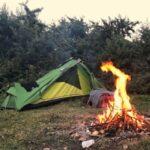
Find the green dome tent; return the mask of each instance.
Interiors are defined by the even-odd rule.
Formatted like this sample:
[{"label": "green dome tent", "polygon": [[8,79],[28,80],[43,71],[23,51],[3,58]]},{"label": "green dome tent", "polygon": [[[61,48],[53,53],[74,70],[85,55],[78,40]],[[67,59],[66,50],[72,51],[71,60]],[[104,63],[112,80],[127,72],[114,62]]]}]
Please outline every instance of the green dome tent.
[{"label": "green dome tent", "polygon": [[15,83],[13,87],[10,87],[7,91],[7,96],[4,101],[1,105],[1,108],[12,108],[17,110],[21,110],[24,106],[31,104],[34,105],[38,104],[39,105],[49,101],[51,102],[55,101],[59,99],[63,99],[68,97],[83,96],[88,95],[91,90],[103,87],[89,70],[82,62],[80,59],[76,60],[75,59],[71,59],[64,64],[53,70],[52,70],[42,77],[36,81],[36,82],[38,86],[33,89],[29,92],[23,87],[19,83]]}]

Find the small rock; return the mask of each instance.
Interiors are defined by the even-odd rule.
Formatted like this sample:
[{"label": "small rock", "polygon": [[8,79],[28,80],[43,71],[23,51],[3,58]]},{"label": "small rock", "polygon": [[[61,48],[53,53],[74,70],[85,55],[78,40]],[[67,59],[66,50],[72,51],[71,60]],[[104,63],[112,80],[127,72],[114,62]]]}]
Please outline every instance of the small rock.
[{"label": "small rock", "polygon": [[102,134],[104,134],[106,132],[103,130],[98,131]]},{"label": "small rock", "polygon": [[43,148],[43,150],[50,150],[50,148]]},{"label": "small rock", "polygon": [[93,131],[91,135],[94,136],[96,136],[100,133],[96,130],[94,131]]},{"label": "small rock", "polygon": [[128,145],[124,144],[123,147],[124,150],[128,149]]},{"label": "small rock", "polygon": [[68,149],[67,146],[64,146],[63,150],[67,150]]},{"label": "small rock", "polygon": [[77,132],[73,134],[72,133],[71,137],[76,138],[80,136]]},{"label": "small rock", "polygon": [[88,129],[86,129],[86,133],[91,134],[90,130]]},{"label": "small rock", "polygon": [[81,141],[85,141],[87,139],[85,137],[81,137],[77,140]]}]

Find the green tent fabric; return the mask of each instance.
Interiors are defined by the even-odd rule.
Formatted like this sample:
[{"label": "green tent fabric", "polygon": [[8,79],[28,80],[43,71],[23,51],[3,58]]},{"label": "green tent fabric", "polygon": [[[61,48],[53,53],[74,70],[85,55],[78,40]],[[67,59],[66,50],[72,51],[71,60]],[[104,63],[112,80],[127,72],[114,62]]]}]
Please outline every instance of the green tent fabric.
[{"label": "green tent fabric", "polygon": [[59,98],[60,99],[62,99],[68,97],[81,96],[88,95],[91,90],[93,89],[102,88],[103,86],[94,76],[89,70],[82,62],[80,59],[74,60],[76,59],[70,59],[64,64],[53,70],[52,70],[42,77],[36,81],[36,82],[38,86],[33,89],[31,90],[33,91],[28,91],[23,87],[22,87],[20,83],[15,83],[13,87],[10,87],[7,91],[7,96],[1,105],[1,108],[12,108],[18,110],[20,110],[25,106],[29,104],[36,104],[48,101],[54,101]]}]

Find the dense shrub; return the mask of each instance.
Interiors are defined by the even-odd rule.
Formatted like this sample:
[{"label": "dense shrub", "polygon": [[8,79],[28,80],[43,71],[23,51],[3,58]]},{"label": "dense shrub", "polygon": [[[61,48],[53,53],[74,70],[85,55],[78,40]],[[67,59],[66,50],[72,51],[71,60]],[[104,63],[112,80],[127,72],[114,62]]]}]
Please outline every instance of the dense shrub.
[{"label": "dense shrub", "polygon": [[114,89],[112,74],[105,75],[107,74],[101,72],[99,67],[102,62],[110,60],[123,70],[132,76],[132,81],[130,82],[129,91],[136,93],[150,93],[150,81],[149,83],[150,75],[150,29],[148,26],[140,28],[140,35],[138,39],[134,40],[126,40],[135,32],[134,28],[139,22],[133,22],[126,18],[119,16],[113,19],[103,20],[100,22],[85,23],[84,19],[70,18],[61,19],[58,25],[54,23],[48,26],[43,23],[38,19],[38,14],[43,10],[41,9],[30,10],[27,5],[23,5],[24,11],[17,14],[17,15],[10,13],[4,6],[0,11],[0,85],[1,91],[7,89],[9,85],[16,81],[21,82],[25,87],[30,88],[35,85],[34,81],[50,70],[71,57],[81,58],[102,82],[103,81],[108,89]]}]

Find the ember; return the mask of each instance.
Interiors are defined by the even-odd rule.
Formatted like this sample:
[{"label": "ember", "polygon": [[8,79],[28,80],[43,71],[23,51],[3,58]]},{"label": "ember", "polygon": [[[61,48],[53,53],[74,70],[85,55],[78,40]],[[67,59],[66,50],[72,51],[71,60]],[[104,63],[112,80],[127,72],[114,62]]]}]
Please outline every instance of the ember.
[{"label": "ember", "polygon": [[112,62],[107,62],[102,64],[101,69],[102,71],[109,72],[109,71],[111,72],[117,77],[115,83],[116,89],[114,92],[114,100],[112,101],[110,101],[110,103],[106,109],[100,114],[97,117],[98,120],[100,125],[105,124],[105,129],[108,130],[111,128],[121,128],[124,130],[128,129],[135,130],[140,130],[144,124],[144,118],[143,116],[138,114],[134,108],[132,106],[130,102],[130,98],[127,93],[126,91],[126,87],[127,81],[131,80],[131,77],[115,67]]}]

